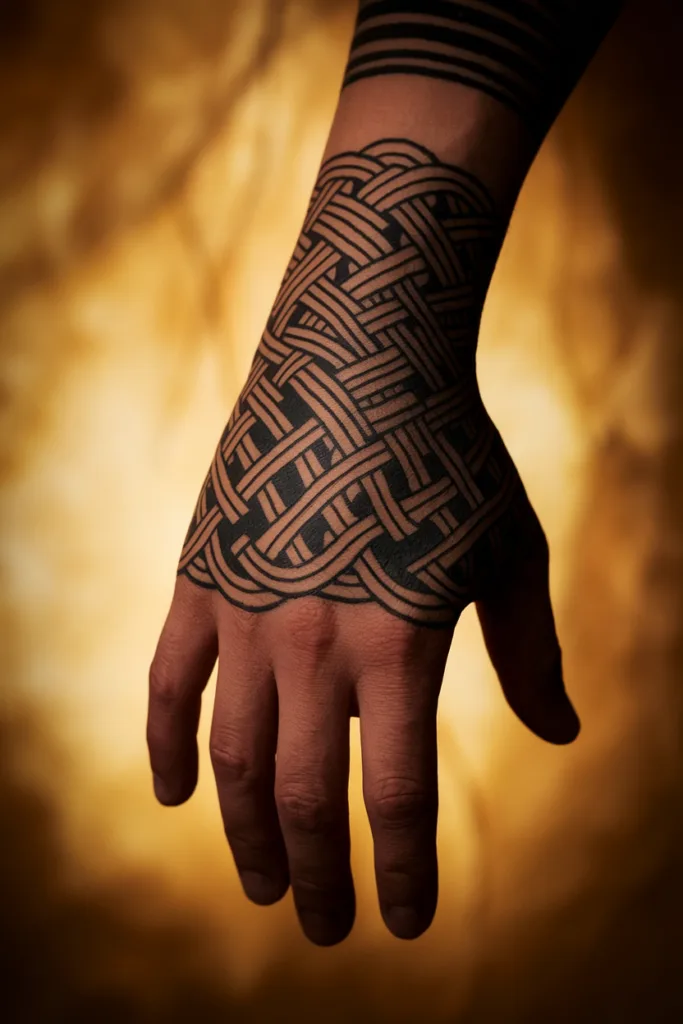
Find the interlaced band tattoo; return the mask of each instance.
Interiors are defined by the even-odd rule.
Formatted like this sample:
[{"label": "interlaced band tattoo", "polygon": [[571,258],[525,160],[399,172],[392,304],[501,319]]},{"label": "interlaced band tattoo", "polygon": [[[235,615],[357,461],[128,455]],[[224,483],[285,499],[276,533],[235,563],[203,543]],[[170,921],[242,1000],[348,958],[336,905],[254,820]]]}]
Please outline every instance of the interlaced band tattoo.
[{"label": "interlaced band tattoo", "polygon": [[545,134],[623,4],[621,0],[429,0],[361,0],[343,87],[367,77],[384,74],[416,74],[458,82],[489,94],[518,113],[538,137]]},{"label": "interlaced band tattoo", "polygon": [[473,582],[499,561],[505,544],[504,531],[522,484],[480,399],[473,363],[484,291],[504,232],[487,191],[470,173],[441,163],[425,148],[404,140],[385,140],[329,158],[321,169],[302,230],[242,392],[221,439],[193,515],[178,569],[199,585],[218,588],[230,602],[250,611],[267,610],[290,598],[314,594],[340,602],[376,602],[410,622],[438,626],[452,625],[473,597]]}]

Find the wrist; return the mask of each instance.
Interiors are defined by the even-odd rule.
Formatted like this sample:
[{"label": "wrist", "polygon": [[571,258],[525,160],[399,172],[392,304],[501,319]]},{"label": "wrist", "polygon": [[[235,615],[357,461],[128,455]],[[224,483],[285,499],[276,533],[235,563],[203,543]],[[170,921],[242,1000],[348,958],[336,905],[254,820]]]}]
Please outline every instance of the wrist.
[{"label": "wrist", "polygon": [[459,84],[419,76],[395,75],[365,79],[348,86],[341,92],[323,158],[323,162],[341,151],[358,150],[381,138],[400,138],[413,141],[427,148],[442,162],[461,168],[475,176],[492,196],[499,216],[506,225],[526,174],[536,153],[537,145],[525,123],[513,112],[483,93]]}]

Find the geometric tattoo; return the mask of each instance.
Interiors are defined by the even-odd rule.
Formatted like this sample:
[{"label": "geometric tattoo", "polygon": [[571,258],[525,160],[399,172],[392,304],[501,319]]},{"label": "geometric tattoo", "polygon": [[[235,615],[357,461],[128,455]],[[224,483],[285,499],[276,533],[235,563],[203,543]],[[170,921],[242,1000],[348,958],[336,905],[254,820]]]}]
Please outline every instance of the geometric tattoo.
[{"label": "geometric tattoo", "polygon": [[452,626],[482,580],[500,563],[522,484],[481,400],[475,374],[476,342],[485,290],[504,230],[488,192],[472,174],[441,162],[425,148],[406,140],[388,139],[328,158],[320,170],[303,227],[243,389],[219,443],[187,533],[178,570],[199,585],[218,589],[229,602],[251,611],[264,611],[294,597],[314,594],[338,602],[374,602],[412,623],[441,627]]},{"label": "geometric tattoo", "polygon": [[546,133],[623,4],[619,0],[432,0],[361,0],[343,87],[367,77],[389,74],[420,75],[457,82],[488,94],[518,113],[539,140]]}]

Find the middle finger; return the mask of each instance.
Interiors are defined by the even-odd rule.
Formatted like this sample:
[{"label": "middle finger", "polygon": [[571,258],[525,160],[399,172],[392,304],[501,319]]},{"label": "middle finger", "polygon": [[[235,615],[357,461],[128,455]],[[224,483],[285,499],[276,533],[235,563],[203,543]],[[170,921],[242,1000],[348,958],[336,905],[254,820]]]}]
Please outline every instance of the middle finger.
[{"label": "middle finger", "polygon": [[287,850],[292,890],[299,919],[306,936],[317,945],[331,945],[343,940],[350,933],[355,917],[355,895],[350,864],[350,840],[348,794],[349,770],[349,686],[343,677],[335,637],[334,610],[319,599],[302,599],[295,612],[284,616],[286,638],[276,637],[273,649],[280,710],[275,790],[279,817]]}]

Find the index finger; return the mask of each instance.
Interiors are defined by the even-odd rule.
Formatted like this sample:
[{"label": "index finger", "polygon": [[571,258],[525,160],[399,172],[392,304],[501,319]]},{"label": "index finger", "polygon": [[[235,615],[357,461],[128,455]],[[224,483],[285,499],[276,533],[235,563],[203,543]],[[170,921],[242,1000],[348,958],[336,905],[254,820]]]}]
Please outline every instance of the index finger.
[{"label": "index finger", "polygon": [[198,771],[198,754],[196,737],[201,705],[201,696],[217,659],[217,635],[212,605],[213,591],[199,587],[182,576],[177,579],[173,600],[159,639],[149,674],[149,694],[147,728],[147,741],[157,799],[163,804],[176,805],[188,800],[196,786]]}]

